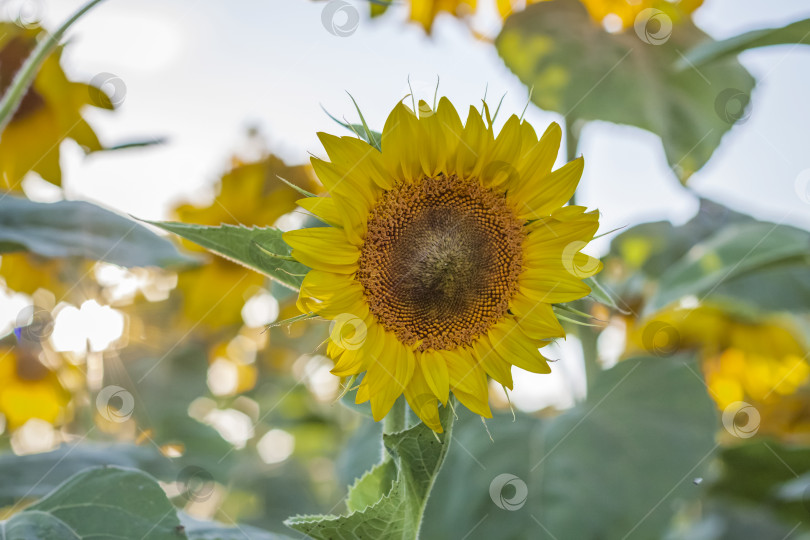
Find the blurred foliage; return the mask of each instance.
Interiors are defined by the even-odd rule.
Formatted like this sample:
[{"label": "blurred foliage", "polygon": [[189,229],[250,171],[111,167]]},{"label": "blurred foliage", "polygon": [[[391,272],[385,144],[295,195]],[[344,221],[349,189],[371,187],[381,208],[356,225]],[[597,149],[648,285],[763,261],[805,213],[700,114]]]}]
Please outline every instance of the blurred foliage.
[{"label": "blurred foliage", "polygon": [[[243,225],[248,227],[272,225],[282,216],[296,209],[295,201],[301,196],[278,178],[282,178],[307,191],[319,190],[314,174],[308,165],[289,166],[276,156],[268,155],[257,161],[248,163],[235,159],[231,170],[224,174],[218,184],[219,192],[208,206],[180,205],[174,211],[180,221],[203,225],[218,226],[222,224]],[[194,271],[186,272],[180,275],[178,286],[184,297],[184,313],[190,321],[214,328],[240,323],[242,305],[253,289],[261,286],[264,280],[260,275],[232,263],[215,257],[210,263]],[[184,242],[184,246],[192,250],[202,251],[194,242]]]},{"label": "blurred foliage", "polygon": [[[661,15],[661,21],[647,20],[634,31],[612,33],[593,22],[586,9],[576,0],[553,0],[536,4],[508,18],[496,42],[497,49],[506,64],[531,91],[531,100],[543,109],[558,112],[564,116],[570,129],[580,130],[580,121],[602,120],[641,127],[660,136],[670,165],[682,183],[706,163],[720,143],[722,137],[736,122],[744,119],[754,80],[735,58],[715,62],[701,69],[675,70],[673,64],[681,59],[682,51],[711,39],[688,19],[673,22],[667,15]],[[647,27],[658,24],[653,31]]]},{"label": "blurred foliage", "polygon": [[[566,324],[581,343],[589,379],[588,395],[569,409],[505,414],[506,400],[493,392],[496,417],[486,424],[459,408],[450,445],[419,426],[383,438],[385,458],[381,464],[381,430],[361,408],[347,407],[322,349],[329,328],[318,319],[266,326],[301,315],[294,303],[301,272],[278,237],[281,229],[316,224],[295,203],[302,196],[281,178],[310,193],[322,190],[308,165],[290,165],[267,151],[254,160],[234,158],[205,205],[180,204],[162,228],[183,236],[182,249],[133,221],[85,202],[34,203],[14,195],[28,171],[60,186],[59,143],[66,135],[90,152],[103,148],[79,112],[86,105],[112,110],[112,101],[100,88],[67,80],[57,51],[48,58],[0,140],[0,268],[0,301],[23,311],[0,331],[0,521],[2,533],[61,538],[69,527],[83,537],[112,535],[153,538],[277,539],[297,535],[282,524],[292,514],[330,514],[326,521],[298,517],[290,523],[316,537],[346,537],[346,526],[369,537],[412,537],[418,529],[418,506],[428,504],[421,528],[423,538],[664,538],[668,540],[779,540],[810,537],[810,343],[810,232],[759,220],[704,199],[696,216],[686,224],[644,223],[614,236],[591,300],[577,306],[593,315],[594,328]],[[735,59],[743,49],[804,40],[807,20],[714,42],[690,21],[701,1],[553,0],[545,2],[499,0],[496,5],[506,22],[494,44],[506,64],[529,89],[535,105],[564,115],[572,148],[585,121],[604,120],[637,126],[659,135],[671,166],[682,183],[707,162],[729,128],[744,123],[754,81]],[[43,30],[0,22],[0,93],[4,92]],[[411,0],[409,18],[429,32],[442,11],[467,21],[480,5],[474,0]],[[108,343],[83,334],[70,344],[58,331],[70,315],[92,328],[120,316],[120,335]],[[379,133],[354,128],[379,145]],[[374,16],[385,11],[383,3],[370,3]],[[195,240],[224,257],[209,256]]]}]

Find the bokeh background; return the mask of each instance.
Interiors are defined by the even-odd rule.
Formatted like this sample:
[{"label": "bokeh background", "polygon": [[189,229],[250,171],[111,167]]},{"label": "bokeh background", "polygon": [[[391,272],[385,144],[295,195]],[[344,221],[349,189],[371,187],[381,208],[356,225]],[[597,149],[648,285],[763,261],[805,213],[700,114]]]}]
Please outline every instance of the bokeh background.
[{"label": "bokeh background", "polygon": [[[810,522],[810,396],[807,333],[810,304],[810,162],[807,151],[810,51],[803,44],[790,44],[746,50],[737,59],[757,81],[749,102],[733,113],[718,148],[685,184],[670,167],[659,133],[601,120],[577,124],[578,147],[587,160],[576,203],[600,209],[602,234],[587,250],[606,262],[599,292],[578,306],[593,326],[571,326],[569,338],[552,346],[553,374],[537,376],[516,370],[513,392],[492,385],[492,404],[501,414],[486,425],[461,413],[456,447],[438,484],[425,522],[425,538],[801,538]],[[323,322],[267,326],[297,315],[294,292],[193,245],[165,237],[132,246],[135,264],[102,257],[50,257],[34,248],[5,250],[0,261],[0,454],[0,518],[10,516],[84,466],[106,462],[140,468],[157,477],[173,502],[194,518],[244,524],[294,536],[281,522],[295,513],[341,512],[344,488],[379,458],[378,427],[339,397],[343,389],[321,347],[329,326]],[[297,196],[278,176],[312,192],[322,189],[306,163],[322,152],[315,132],[349,133],[328,115],[356,123],[355,99],[371,129],[380,129],[394,103],[411,93],[431,103],[436,88],[462,111],[486,100],[501,110],[495,126],[521,112],[538,129],[567,117],[529,102],[531,87],[515,75],[520,58],[532,59],[530,47],[504,59],[493,44],[504,23],[494,1],[463,17],[440,12],[429,28],[410,20],[411,1],[398,2],[373,19],[369,2],[245,1],[107,0],[71,28],[60,59],[53,58],[35,88],[62,123],[50,133],[46,124],[10,124],[0,144],[4,197],[40,202],[89,201],[122,216],[213,225],[229,223],[294,229],[314,222],[295,207]],[[796,1],[708,0],[686,19],[718,41],[753,29],[783,26],[810,16],[808,7]],[[0,90],[8,85],[23,41],[63,21],[83,3],[70,0],[0,1]],[[722,115],[715,98],[734,83],[710,74],[704,78],[711,104],[697,114]],[[592,24],[646,48],[631,24],[607,17]],[[583,30],[549,18],[558,35],[576,42]],[[561,68],[574,73],[591,59],[560,56]],[[592,530],[578,528],[576,515],[593,510]],[[659,364],[635,372],[638,355],[653,357]],[[492,484],[503,472],[515,477],[500,480],[507,494],[493,495]],[[598,83],[587,95],[612,107]],[[540,5],[518,10],[507,21],[540,12]],[[626,376],[635,383],[625,392],[611,390]],[[150,242],[171,254],[158,262]],[[79,111],[89,127],[73,130]],[[625,493],[622,505],[606,500]]]}]

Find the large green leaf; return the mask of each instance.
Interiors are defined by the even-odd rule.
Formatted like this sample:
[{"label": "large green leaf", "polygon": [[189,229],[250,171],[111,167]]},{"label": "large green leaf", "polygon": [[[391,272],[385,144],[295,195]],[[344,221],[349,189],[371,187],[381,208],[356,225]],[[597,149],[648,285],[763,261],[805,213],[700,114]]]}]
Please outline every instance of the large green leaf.
[{"label": "large green leaf", "polygon": [[271,227],[266,228],[238,226],[224,224],[218,227],[171,222],[149,222],[152,224],[198,244],[223,257],[266,275],[284,285],[297,290],[309,269],[300,263],[288,260],[291,250],[282,238],[282,231]]},{"label": "large green leaf", "polygon": [[12,540],[34,538],[45,540],[105,538],[135,538],[145,540],[176,540],[186,537],[174,508],[154,479],[139,471],[109,467],[86,470],[73,476],[46,497],[16,514],[6,521],[0,522],[0,538]]},{"label": "large green leaf", "polygon": [[506,64],[532,92],[532,101],[543,109],[559,112],[572,124],[577,120],[603,120],[636,126],[653,132],[661,136],[668,161],[683,183],[707,162],[732,124],[743,117],[755,81],[734,58],[722,60],[700,69],[676,70],[674,66],[683,51],[711,39],[688,20],[678,21],[667,40],[656,45],[645,41],[631,29],[622,33],[609,33],[592,20],[579,0],[553,0],[532,5],[508,18],[496,42],[497,49]]},{"label": "large green leaf", "polygon": [[138,446],[127,444],[114,444],[85,443],[78,445],[64,445],[51,452],[19,456],[9,453],[0,456],[0,506],[11,505],[24,498],[42,498],[74,474],[91,467],[110,466],[142,469],[161,477],[168,476],[173,469],[170,464],[169,459],[165,457],[152,446]]},{"label": "large green leaf", "polygon": [[428,427],[422,423],[401,432],[384,435],[383,440],[385,447],[391,458],[374,468],[356,482],[351,488],[347,502],[350,513],[343,516],[296,516],[286,521],[287,525],[316,539],[328,539],[383,538],[389,540],[410,540],[418,537],[426,504],[437,475],[442,465],[450,443],[453,423],[452,409],[444,406],[440,411],[440,420],[445,429],[443,434],[437,435]]},{"label": "large green leaf", "polygon": [[791,44],[799,44],[810,45],[810,19],[804,19],[782,27],[753,30],[724,40],[704,43],[687,52],[679,64],[682,69],[687,69],[692,66],[701,67],[708,63],[734,56],[748,49],[774,45]]},{"label": "large green leaf", "polygon": [[[766,297],[767,307],[785,307],[779,300],[779,296],[787,299],[787,305],[797,305],[795,301],[799,296],[807,296],[810,284],[810,233],[793,227],[763,222],[753,222],[733,225],[721,229],[711,236],[693,246],[686,255],[668,269],[661,277],[656,294],[651,298],[645,310],[649,313],[657,311],[686,296],[694,295],[703,300],[708,299],[730,302],[740,301],[753,303],[756,298]],[[774,277],[789,278],[789,282],[775,281]]]},{"label": "large green leaf", "polygon": [[107,262],[125,267],[146,266],[172,267],[194,263],[193,259],[181,254],[170,241],[155,234],[136,222],[92,204],[81,201],[63,201],[52,203],[40,203],[6,194],[0,198],[0,253],[9,252],[28,251],[44,257],[80,257]]},{"label": "large green leaf", "polygon": [[432,538],[569,539],[596,540],[661,538],[676,509],[704,491],[692,481],[704,475],[715,450],[716,413],[694,362],[673,357],[666,359],[646,357],[626,360],[601,373],[585,402],[553,419],[543,420],[520,415],[514,423],[510,416],[499,416],[487,422],[494,442],[489,439],[478,417],[463,414],[457,425],[454,444],[435,486],[425,517],[424,538]]}]

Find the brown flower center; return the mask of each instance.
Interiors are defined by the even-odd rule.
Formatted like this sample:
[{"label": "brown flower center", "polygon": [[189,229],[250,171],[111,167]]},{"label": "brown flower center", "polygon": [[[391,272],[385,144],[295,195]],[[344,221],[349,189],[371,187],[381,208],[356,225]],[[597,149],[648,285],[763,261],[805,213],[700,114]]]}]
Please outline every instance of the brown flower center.
[{"label": "brown flower center", "polygon": [[522,269],[522,244],[525,234],[521,221],[516,219],[504,196],[483,188],[478,182],[440,175],[411,183],[404,183],[383,194],[370,213],[356,279],[363,285],[370,310],[387,330],[394,332],[401,342],[410,345],[420,342],[420,350],[437,349],[448,350],[470,344],[506,314],[511,299],[517,289],[517,279]]},{"label": "brown flower center", "polygon": [[[11,84],[15,75],[33,49],[35,43],[27,40],[21,36],[17,36],[8,41],[0,51],[0,95],[2,95]],[[18,108],[13,116],[11,121],[19,121],[39,110],[45,105],[45,100],[31,86],[23,97]]]}]

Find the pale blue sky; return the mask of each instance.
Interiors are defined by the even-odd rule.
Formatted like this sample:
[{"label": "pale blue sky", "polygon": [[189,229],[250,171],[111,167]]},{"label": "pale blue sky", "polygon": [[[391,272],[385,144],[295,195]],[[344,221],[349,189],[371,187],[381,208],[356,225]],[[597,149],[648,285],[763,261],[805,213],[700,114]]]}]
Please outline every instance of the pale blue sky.
[{"label": "pale blue sky", "polygon": [[[320,109],[321,103],[336,115],[353,115],[346,89],[356,97],[372,126],[380,127],[392,105],[407,92],[406,78],[410,76],[417,94],[430,95],[437,75],[441,76],[440,93],[448,96],[461,110],[479,102],[488,84],[490,97],[507,93],[503,110],[520,113],[528,92],[505,67],[491,46],[475,41],[463,25],[450,17],[440,17],[431,40],[416,26],[402,24],[406,14],[401,8],[374,22],[363,16],[356,32],[349,37],[334,37],[320,23],[324,3],[305,0],[139,0],[108,0],[76,25],[66,57],[69,72],[87,80],[100,72],[114,73],[126,83],[126,95],[118,113],[92,112],[90,118],[108,144],[152,136],[169,136],[169,143],[159,148],[99,155],[86,159],[68,142],[63,160],[67,197],[94,200],[113,209],[146,218],[164,218],[173,201],[191,198],[205,203],[211,184],[227,166],[231,153],[242,143],[245,126],[259,124],[275,151],[294,164],[321,152],[315,131],[342,132]],[[808,143],[810,76],[810,47],[781,46],[744,53],[742,61],[760,81],[755,92],[750,120],[730,132],[709,164],[691,180],[695,191],[762,218],[810,227],[810,205],[796,193],[797,176],[810,166]],[[696,199],[678,186],[665,163],[659,138],[640,129],[597,122],[586,127],[581,149],[587,161],[578,201],[603,211],[603,230],[658,219],[687,220],[696,209]],[[707,0],[695,17],[700,26],[718,39],[744,30],[782,24],[810,16],[810,5],[792,0],[773,0],[764,5],[759,0]],[[75,0],[43,0],[47,24],[54,24],[83,2]],[[526,117],[539,127],[559,117],[530,105]],[[485,12],[477,24],[491,29],[497,22]],[[36,197],[49,198],[48,190],[29,181]],[[364,11],[363,1],[353,3]]]}]

